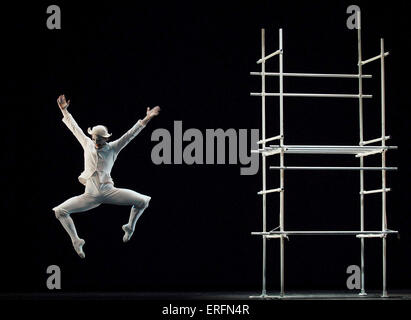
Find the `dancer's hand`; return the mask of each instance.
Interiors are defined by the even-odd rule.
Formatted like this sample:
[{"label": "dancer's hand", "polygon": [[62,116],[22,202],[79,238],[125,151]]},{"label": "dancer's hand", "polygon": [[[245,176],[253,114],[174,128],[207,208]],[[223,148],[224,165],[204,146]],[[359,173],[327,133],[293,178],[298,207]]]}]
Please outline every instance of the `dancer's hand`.
[{"label": "dancer's hand", "polygon": [[145,125],[154,117],[158,115],[160,111],[161,110],[159,106],[157,106],[152,109],[151,109],[148,107],[147,106],[146,117],[142,120],[141,121],[144,126]]},{"label": "dancer's hand", "polygon": [[148,106],[147,108],[147,112],[146,113],[148,118],[149,116],[150,120],[152,117],[153,119],[153,117],[158,115],[160,111],[161,110],[159,106],[156,106],[152,109],[151,110]]},{"label": "dancer's hand", "polygon": [[65,95],[63,94],[64,95],[60,95],[57,100],[57,103],[61,110],[67,109],[70,104],[70,100],[66,101]]}]

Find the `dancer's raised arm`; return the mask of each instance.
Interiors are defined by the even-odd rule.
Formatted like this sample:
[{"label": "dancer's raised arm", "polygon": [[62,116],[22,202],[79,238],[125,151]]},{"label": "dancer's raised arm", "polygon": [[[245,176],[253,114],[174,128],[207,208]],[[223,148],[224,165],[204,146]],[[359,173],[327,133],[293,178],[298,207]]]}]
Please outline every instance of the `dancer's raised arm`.
[{"label": "dancer's raised arm", "polygon": [[70,104],[70,99],[67,103],[65,96],[64,95],[60,95],[57,100],[57,103],[60,109],[64,116],[62,120],[77,139],[83,147],[84,147],[88,138],[76,122],[72,116],[67,110]]},{"label": "dancer's raised arm", "polygon": [[137,121],[135,125],[119,138],[111,143],[113,147],[117,153],[121,151],[131,140],[135,138],[138,134],[147,124],[151,119],[159,114],[160,110],[161,110],[159,106],[157,106],[152,109],[148,107],[147,109],[145,118],[141,120],[141,119]]}]

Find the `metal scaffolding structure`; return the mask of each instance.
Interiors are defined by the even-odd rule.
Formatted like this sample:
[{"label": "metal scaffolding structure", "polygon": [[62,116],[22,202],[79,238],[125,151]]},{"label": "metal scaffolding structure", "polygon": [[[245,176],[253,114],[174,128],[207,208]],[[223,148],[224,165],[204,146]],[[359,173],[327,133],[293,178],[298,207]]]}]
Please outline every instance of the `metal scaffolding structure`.
[{"label": "metal scaffolding structure", "polygon": [[[384,38],[380,42],[380,55],[367,60],[362,60],[360,11],[357,14],[358,30],[358,74],[330,74],[308,73],[284,73],[283,68],[283,31],[279,28],[279,49],[266,56],[265,47],[265,30],[261,29],[261,58],[257,62],[261,67],[261,72],[251,72],[250,75],[261,76],[261,92],[250,95],[261,97],[262,113],[262,139],[257,142],[259,149],[250,152],[262,154],[262,190],[257,193],[262,196],[262,232],[251,232],[262,237],[262,294],[252,298],[285,298],[284,273],[284,237],[303,235],[339,235],[354,236],[360,240],[361,252],[361,283],[360,296],[365,296],[364,270],[365,264],[364,258],[365,238],[382,238],[382,280],[383,284],[382,297],[387,297],[386,278],[386,236],[392,234],[398,234],[398,231],[388,229],[387,224],[386,195],[391,189],[386,187],[386,171],[397,170],[397,167],[386,167],[386,151],[398,148],[394,146],[387,146],[386,142],[391,136],[386,136],[385,127],[385,58],[389,53],[384,50]],[[284,182],[284,174],[286,170],[359,170],[360,182],[360,230],[354,231],[289,231],[285,229],[284,220],[284,197],[285,193]],[[286,145],[284,141],[284,97],[350,98],[358,99],[359,113],[359,145],[351,146],[327,145]],[[363,66],[368,63],[380,59],[381,69],[381,137],[365,141],[363,131],[363,99],[373,97],[363,93],[363,80],[373,76],[363,74]],[[358,79],[358,93],[354,94],[295,93],[285,93],[283,83],[284,77],[310,77]],[[354,155],[359,159],[359,167],[322,167],[304,166],[298,167],[285,165],[285,157],[286,153],[295,154],[321,154]],[[266,281],[267,244],[267,239],[280,239],[280,295],[267,295]],[[382,223],[381,230],[366,231],[364,224],[364,198],[366,194],[382,193]],[[278,136],[266,138],[266,97],[279,97],[279,113],[280,131]],[[279,215],[279,227],[267,232],[267,196],[271,193],[279,193],[280,198]],[[280,155],[280,166],[270,166],[269,170],[278,170],[280,174],[280,187],[272,189],[267,189],[267,156]],[[381,171],[381,188],[376,190],[364,190],[364,171]],[[266,80],[268,76],[279,77],[279,93],[271,93],[266,91]],[[381,167],[364,167],[364,157],[381,154]],[[279,56],[279,72],[266,72],[266,60]],[[278,141],[279,145],[267,145],[267,142]],[[371,145],[379,142],[381,145]]]}]

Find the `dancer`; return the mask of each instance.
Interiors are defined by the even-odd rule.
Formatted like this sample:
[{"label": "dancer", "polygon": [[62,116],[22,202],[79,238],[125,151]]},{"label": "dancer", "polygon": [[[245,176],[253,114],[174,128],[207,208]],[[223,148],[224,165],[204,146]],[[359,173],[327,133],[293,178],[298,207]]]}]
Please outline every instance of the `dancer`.
[{"label": "dancer", "polygon": [[70,100],[66,101],[65,95],[60,95],[56,101],[63,115],[63,121],[80,143],[83,148],[84,152],[85,169],[78,178],[80,182],[85,186],[85,193],[71,198],[59,205],[53,208],[55,215],[71,238],[74,249],[81,258],[85,258],[85,254],[83,248],[85,241],[78,236],[74,223],[70,215],[76,212],[83,212],[94,208],[104,203],[120,205],[132,205],[128,223],[122,226],[124,233],[123,242],[128,242],[133,234],[137,220],[139,219],[143,212],[149,205],[150,197],[128,189],[116,188],[110,174],[115,161],[119,153],[147,124],[151,119],[159,114],[160,110],[159,106],[154,107],[153,109],[147,108],[145,119],[138,120],[134,126],[118,139],[111,142],[107,142],[111,135],[106,127],[102,125],[98,125],[88,129],[87,131],[91,138],[87,137],[71,115],[67,110],[70,104]]}]

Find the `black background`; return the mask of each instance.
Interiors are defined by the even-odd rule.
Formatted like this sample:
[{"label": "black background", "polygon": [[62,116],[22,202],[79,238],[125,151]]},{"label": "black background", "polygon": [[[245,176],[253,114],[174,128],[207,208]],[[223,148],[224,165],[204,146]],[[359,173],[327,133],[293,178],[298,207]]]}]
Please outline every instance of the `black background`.
[{"label": "black background", "polygon": [[[346,8],[352,2],[262,1],[222,2],[104,2],[94,3],[53,1],[13,5],[2,10],[3,62],[2,127],[1,267],[0,278],[2,292],[46,292],[47,266],[55,264],[62,268],[62,291],[168,291],[249,290],[257,292],[261,289],[261,240],[249,233],[261,230],[261,199],[256,194],[261,188],[261,175],[240,176],[240,165],[154,165],[151,161],[151,132],[157,128],[172,130],[174,120],[183,120],[183,129],[198,128],[204,133],[207,128],[261,128],[261,99],[248,95],[261,89],[260,77],[249,76],[249,71],[260,71],[255,62],[261,55],[260,28],[266,28],[267,54],[278,49],[278,28],[284,31],[284,72],[357,73],[357,33],[346,28]],[[388,173],[388,184],[393,190],[388,196],[388,226],[401,232],[401,239],[388,238],[388,289],[405,289],[411,286],[409,179],[410,175],[408,82],[410,23],[403,2],[384,4],[357,2],[362,11],[364,59],[379,54],[379,39],[384,36],[386,48],[391,54],[386,60],[387,100],[387,134],[392,136],[390,144],[399,146],[399,150],[387,153],[388,166],[399,166],[399,172]],[[73,214],[79,235],[86,240],[84,261],[77,257],[66,234],[50,209],[68,198],[84,191],[76,178],[84,168],[81,147],[62,122],[55,98],[63,92],[72,102],[69,110],[83,129],[102,122],[117,137],[143,117],[147,106],[161,105],[162,111],[120,155],[112,172],[116,186],[129,188],[151,196],[150,206],[138,223],[131,243],[123,244],[121,226],[128,220],[129,208],[104,205],[85,213]],[[298,172],[286,172],[285,226],[293,230],[359,230],[359,172]],[[290,290],[315,289],[345,290],[348,265],[360,263],[360,241],[350,237],[293,237],[286,244],[286,288]],[[358,102],[354,99],[306,99],[290,98],[285,100],[285,144],[358,144]],[[364,81],[364,92],[375,96],[365,102],[364,113],[365,139],[380,137],[379,63],[364,66],[364,72],[373,74],[373,79]],[[285,79],[285,92],[357,93],[356,79]],[[366,240],[366,288],[381,289],[381,240]],[[358,165],[358,159],[350,156],[290,156],[285,157],[287,165]],[[268,289],[274,291],[279,289],[279,244],[274,240],[268,243]],[[381,227],[380,195],[366,196],[366,228],[373,230]],[[267,98],[267,136],[278,135],[278,99]],[[62,15],[62,30],[48,30],[46,8],[52,4],[60,5]],[[278,195],[271,195],[268,202],[269,228],[278,226]],[[380,188],[380,173],[366,173],[365,189]],[[269,171],[268,188],[278,188],[278,173]],[[278,80],[272,78],[266,83],[270,92],[278,91]],[[278,59],[267,62],[267,71],[278,71]],[[378,157],[366,158],[366,166],[380,165]],[[278,158],[272,157],[268,163],[278,165]]]}]

